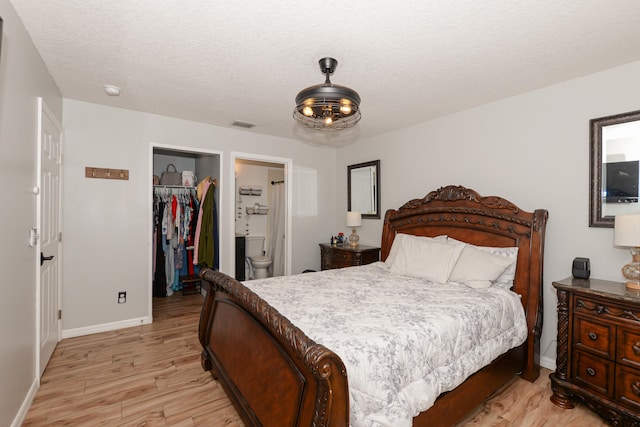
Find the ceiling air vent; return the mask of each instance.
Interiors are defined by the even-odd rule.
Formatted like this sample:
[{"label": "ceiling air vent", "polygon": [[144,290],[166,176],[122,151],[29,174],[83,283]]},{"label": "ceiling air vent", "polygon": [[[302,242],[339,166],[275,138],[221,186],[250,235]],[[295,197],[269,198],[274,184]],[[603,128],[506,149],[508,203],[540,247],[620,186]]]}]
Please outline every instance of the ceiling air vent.
[{"label": "ceiling air vent", "polygon": [[246,122],[235,120],[232,124],[233,126],[240,127],[244,128],[249,129],[257,125],[254,123]]}]

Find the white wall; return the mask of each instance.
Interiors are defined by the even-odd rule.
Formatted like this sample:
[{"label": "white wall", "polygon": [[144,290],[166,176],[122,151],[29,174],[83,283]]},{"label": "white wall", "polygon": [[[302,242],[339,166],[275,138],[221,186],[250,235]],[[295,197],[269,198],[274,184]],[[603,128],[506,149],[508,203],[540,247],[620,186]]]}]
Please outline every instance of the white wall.
[{"label": "white wall", "polygon": [[0,301],[0,384],[0,426],[19,425],[37,385],[36,358],[36,333],[35,314],[37,251],[28,245],[29,228],[36,226],[36,197],[31,190],[36,185],[37,97],[42,97],[58,119],[62,122],[62,98],[17,15],[8,0],[0,0],[0,15],[4,20],[0,64],[0,180],[4,184],[2,218],[3,228],[2,237],[3,243],[0,247],[0,270],[2,274],[2,297]]},{"label": "white wall", "polygon": [[[220,221],[221,271],[234,275],[231,253],[234,226],[232,210],[224,208],[234,201],[233,165],[229,164],[232,151],[273,156],[293,160],[293,193],[300,195],[293,211],[293,249],[292,272],[300,272],[306,268],[320,269],[318,242],[324,241],[334,227],[336,154],[334,148],[313,146],[297,141],[260,135],[245,131],[225,128],[65,99],[64,104],[64,125],[66,136],[64,190],[65,219],[63,315],[63,337],[149,320],[148,302],[150,295],[150,200],[151,178],[149,147],[151,143],[221,151],[221,175],[219,187]],[[85,166],[130,169],[129,181],[84,179]],[[127,291],[127,304],[117,304],[117,291]]]},{"label": "white wall", "polygon": [[[482,194],[503,196],[528,211],[543,207],[550,212],[546,233],[544,276],[544,326],[542,338],[543,364],[553,367],[555,362],[556,314],[556,297],[551,282],[571,275],[571,261],[578,256],[591,258],[591,277],[623,281],[619,268],[631,260],[628,252],[613,247],[613,229],[588,227],[589,201],[589,119],[639,109],[640,76],[640,61],[627,65],[426,122],[418,125],[338,149],[338,208],[335,221],[343,221],[346,204],[346,165],[377,159],[381,160],[381,200],[383,213],[390,208],[396,208],[409,199],[422,197],[438,187],[451,184],[467,186]],[[382,220],[364,220],[359,232],[362,242],[380,242]]]}]

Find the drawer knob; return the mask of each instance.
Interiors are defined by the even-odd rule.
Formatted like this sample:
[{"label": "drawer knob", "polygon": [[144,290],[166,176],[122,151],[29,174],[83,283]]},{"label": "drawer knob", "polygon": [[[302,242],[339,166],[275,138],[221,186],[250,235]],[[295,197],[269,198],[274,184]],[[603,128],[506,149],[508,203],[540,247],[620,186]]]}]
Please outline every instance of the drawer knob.
[{"label": "drawer knob", "polygon": [[596,374],[595,370],[593,368],[589,367],[586,371],[588,375],[593,376],[597,375]]},{"label": "drawer knob", "polygon": [[637,342],[636,342],[632,345],[632,349],[633,353],[637,356],[640,356],[640,341]]},{"label": "drawer knob", "polygon": [[588,335],[589,338],[594,341],[598,338],[596,333],[592,332],[591,331]]},{"label": "drawer knob", "polygon": [[605,311],[605,307],[602,305],[598,305],[596,308],[596,312],[599,314],[601,314]]},{"label": "drawer knob", "polygon": [[637,396],[640,396],[640,382],[636,382],[638,381],[635,382],[631,384],[631,389],[633,393]]}]

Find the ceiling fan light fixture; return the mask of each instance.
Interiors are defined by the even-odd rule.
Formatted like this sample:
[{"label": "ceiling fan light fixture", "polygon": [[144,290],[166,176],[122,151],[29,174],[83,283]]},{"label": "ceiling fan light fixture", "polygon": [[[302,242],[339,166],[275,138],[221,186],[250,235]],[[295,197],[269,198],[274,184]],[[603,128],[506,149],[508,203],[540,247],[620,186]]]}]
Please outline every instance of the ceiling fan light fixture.
[{"label": "ceiling fan light fixture", "polygon": [[293,114],[294,119],[305,127],[316,130],[335,131],[351,128],[357,124],[361,118],[360,107],[360,97],[357,92],[349,88],[331,83],[330,76],[337,66],[337,60],[327,57],[319,61],[320,69],[326,76],[325,83],[309,87],[299,92],[295,99],[296,105]]},{"label": "ceiling fan light fixture", "polygon": [[308,117],[310,117],[314,115],[313,108],[309,105],[305,105],[302,110],[302,114]]},{"label": "ceiling fan light fixture", "polygon": [[345,115],[347,115],[351,114],[352,110],[352,102],[346,99],[341,99],[340,112]]}]

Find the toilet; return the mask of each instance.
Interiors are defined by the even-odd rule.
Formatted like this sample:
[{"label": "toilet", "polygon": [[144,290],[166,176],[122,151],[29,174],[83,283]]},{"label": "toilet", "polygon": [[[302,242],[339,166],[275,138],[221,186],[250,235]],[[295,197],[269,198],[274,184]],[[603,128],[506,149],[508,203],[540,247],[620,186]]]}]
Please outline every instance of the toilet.
[{"label": "toilet", "polygon": [[246,244],[245,257],[248,258],[250,267],[253,272],[253,278],[256,279],[267,278],[268,274],[267,269],[272,265],[272,261],[268,256],[264,256],[264,246],[265,236],[245,236]]}]

